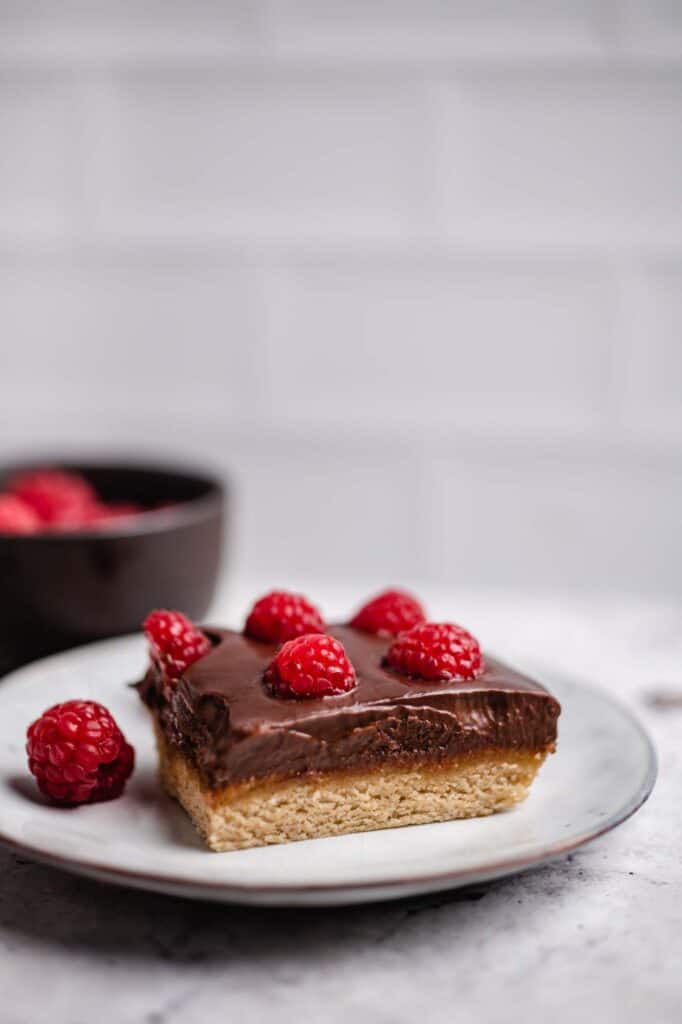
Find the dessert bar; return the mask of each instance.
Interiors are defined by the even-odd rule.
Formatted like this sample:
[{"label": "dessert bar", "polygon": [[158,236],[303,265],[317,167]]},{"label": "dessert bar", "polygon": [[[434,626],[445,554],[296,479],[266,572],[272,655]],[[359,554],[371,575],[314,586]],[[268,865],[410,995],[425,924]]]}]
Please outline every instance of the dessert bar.
[{"label": "dessert bar", "polygon": [[482,655],[473,636],[455,625],[417,622],[404,631],[368,630],[353,624],[324,626],[324,633],[306,633],[278,643],[283,630],[267,626],[276,642],[253,637],[258,630],[252,621],[250,633],[209,627],[200,632],[184,619],[191,665],[182,664],[182,650],[165,656],[159,632],[149,627],[153,659],[138,691],[153,717],[163,785],[182,805],[211,849],[221,851],[361,831],[485,815],[508,808],[523,800],[544,758],[555,748],[559,704],[544,687],[493,658]]}]

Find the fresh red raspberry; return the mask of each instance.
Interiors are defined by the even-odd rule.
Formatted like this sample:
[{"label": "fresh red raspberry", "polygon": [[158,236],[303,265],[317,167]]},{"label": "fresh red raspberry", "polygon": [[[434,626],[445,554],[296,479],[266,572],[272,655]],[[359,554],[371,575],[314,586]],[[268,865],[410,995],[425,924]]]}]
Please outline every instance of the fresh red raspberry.
[{"label": "fresh red raspberry", "polygon": [[350,621],[351,626],[362,631],[386,637],[394,636],[425,620],[425,612],[418,600],[408,593],[398,590],[386,590],[367,602]]},{"label": "fresh red raspberry", "polygon": [[356,686],[355,671],[341,643],[333,637],[325,634],[307,634],[284,643],[267,669],[264,678],[276,696],[292,698],[316,698],[349,692]]},{"label": "fresh red raspberry", "polygon": [[112,762],[104,764],[99,768],[97,785],[91,797],[91,802],[95,802],[115,798],[122,793],[126,782],[134,769],[135,755],[132,745],[124,741],[119,756]]},{"label": "fresh red raspberry", "polygon": [[31,534],[39,531],[41,527],[40,520],[33,508],[20,498],[12,494],[0,494],[0,533],[23,534]]},{"label": "fresh red raspberry", "polygon": [[121,794],[134,766],[134,753],[108,710],[96,702],[80,700],[72,700],[52,706],[28,727],[26,748],[30,772],[35,776],[41,792],[59,804],[70,806],[107,800],[117,797]]},{"label": "fresh red raspberry", "polygon": [[13,480],[11,486],[12,492],[32,507],[42,522],[56,528],[74,528],[87,524],[98,502],[96,493],[89,483],[79,474],[55,470],[41,470],[20,475]]},{"label": "fresh red raspberry", "polygon": [[211,645],[205,634],[180,611],[156,610],[149,614],[142,625],[149,642],[151,656],[160,666],[167,679],[178,679],[188,667],[208,653]]},{"label": "fresh red raspberry", "polygon": [[245,633],[256,640],[274,644],[280,644],[309,633],[324,633],[327,628],[318,609],[302,595],[283,591],[272,591],[259,599],[253,606],[246,620]]},{"label": "fresh red raspberry", "polygon": [[455,624],[424,622],[397,636],[386,654],[386,664],[401,674],[428,681],[445,681],[455,679],[473,679],[481,675],[485,669],[478,641],[465,629]]}]

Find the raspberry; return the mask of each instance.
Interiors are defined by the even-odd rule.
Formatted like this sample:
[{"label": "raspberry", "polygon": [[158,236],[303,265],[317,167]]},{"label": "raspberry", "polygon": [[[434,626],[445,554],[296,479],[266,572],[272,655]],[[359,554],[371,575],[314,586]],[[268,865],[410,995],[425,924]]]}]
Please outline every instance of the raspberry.
[{"label": "raspberry", "polygon": [[304,596],[284,591],[272,591],[260,598],[253,606],[246,620],[245,634],[257,640],[277,645],[309,633],[325,633],[326,627],[320,613]]},{"label": "raspberry", "polygon": [[381,593],[362,606],[350,622],[351,626],[362,631],[387,637],[396,635],[425,620],[426,616],[420,603],[410,594],[397,590],[388,590]]},{"label": "raspberry", "polygon": [[484,665],[478,641],[466,630],[460,626],[449,623],[438,623],[424,622],[416,625],[396,638],[389,649],[385,660],[387,665],[402,674],[420,679],[432,681],[445,681],[455,679],[472,679],[482,675]]},{"label": "raspberry", "polygon": [[276,696],[296,698],[315,698],[339,694],[352,690],[356,684],[355,672],[341,643],[331,636],[324,634],[309,634],[285,642],[265,672],[264,680]]},{"label": "raspberry", "polygon": [[88,522],[97,503],[97,495],[89,483],[78,474],[52,470],[41,470],[20,475],[13,480],[11,486],[12,492],[30,505],[41,521],[57,528],[78,527]]},{"label": "raspberry", "polygon": [[0,494],[0,533],[29,534],[39,531],[41,526],[39,518],[31,506],[20,498],[12,494]]},{"label": "raspberry", "polygon": [[158,662],[167,679],[178,679],[190,665],[204,656],[210,650],[210,640],[184,615],[179,611],[156,610],[149,614],[142,625],[149,642],[151,657]]},{"label": "raspberry", "polygon": [[91,797],[91,802],[111,799],[121,795],[128,777],[132,774],[135,759],[134,748],[128,743],[124,741],[122,745],[120,754],[116,760],[102,765],[99,770],[98,775],[97,785]]},{"label": "raspberry", "polygon": [[121,794],[134,766],[134,749],[127,742],[109,711],[101,705],[91,701],[71,700],[51,707],[28,727],[26,748],[30,772],[35,776],[40,790],[54,801],[66,806],[103,801],[117,797]]}]

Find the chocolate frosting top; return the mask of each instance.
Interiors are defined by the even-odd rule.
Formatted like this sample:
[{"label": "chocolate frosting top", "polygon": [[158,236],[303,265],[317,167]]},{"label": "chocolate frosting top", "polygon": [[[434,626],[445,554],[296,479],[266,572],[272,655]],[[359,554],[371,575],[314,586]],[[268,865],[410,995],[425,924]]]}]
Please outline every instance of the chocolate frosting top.
[{"label": "chocolate frosting top", "polygon": [[295,700],[273,696],[261,679],[277,648],[251,639],[235,631],[206,628],[214,644],[209,654],[191,666],[177,685],[165,686],[153,666],[139,686],[142,699],[154,710],[168,742],[183,749],[211,788],[248,779],[321,771],[361,769],[380,763],[436,762],[484,748],[553,749],[560,705],[541,685],[487,656],[485,672],[477,679],[430,683],[405,677],[382,665],[391,641],[339,624],[329,630],[344,646],[356,672],[358,684],[351,692],[323,698]]}]

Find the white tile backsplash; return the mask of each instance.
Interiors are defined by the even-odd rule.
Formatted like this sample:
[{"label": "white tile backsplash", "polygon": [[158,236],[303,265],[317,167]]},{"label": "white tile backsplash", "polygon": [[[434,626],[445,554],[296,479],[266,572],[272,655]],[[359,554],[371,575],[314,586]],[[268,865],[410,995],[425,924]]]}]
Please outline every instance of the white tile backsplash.
[{"label": "white tile backsplash", "polygon": [[643,264],[631,288],[628,298],[631,313],[630,324],[630,346],[623,354],[624,373],[623,388],[627,419],[677,443],[682,443],[682,259],[673,261],[665,260]]},{"label": "white tile backsplash", "polygon": [[379,0],[268,0],[269,22],[277,53],[324,58],[366,59],[385,61],[399,59],[411,61],[427,58],[486,56],[522,57],[535,56],[539,53],[582,55],[594,53],[598,46],[597,20],[601,4],[591,0],[524,0],[511,4],[505,0],[392,0],[390,10]]},{"label": "white tile backsplash", "polygon": [[479,225],[486,231],[552,239],[552,235],[621,240],[625,230],[636,238],[671,223],[682,233],[682,117],[682,77],[677,73],[556,71],[539,69],[534,72],[462,75],[433,90],[439,185],[445,228],[456,236]]},{"label": "white tile backsplash", "polygon": [[75,202],[74,187],[77,169],[76,127],[72,111],[74,93],[69,84],[50,73],[10,73],[0,68],[0,231],[8,235],[50,235],[68,230],[73,219]]},{"label": "white tile backsplash", "polygon": [[254,39],[257,35],[258,5],[244,0],[135,0],[134,4],[108,0],[61,0],[57,5],[50,0],[3,0],[0,12],[0,54],[30,60],[47,60],[59,64],[77,63],[91,66],[99,60],[120,60],[126,64],[165,56],[176,60],[191,58],[197,51],[204,55],[216,54],[233,56],[252,51]]},{"label": "white tile backsplash", "polygon": [[358,268],[300,268],[280,275],[273,300],[273,332],[268,364],[271,408],[278,415],[344,421],[349,417],[481,427],[529,426],[541,429],[553,425],[583,429],[600,421],[602,396],[609,380],[608,350],[612,329],[612,295],[602,274],[581,265],[478,262],[385,268],[374,263]]},{"label": "white tile backsplash", "polygon": [[218,415],[230,420],[240,413],[252,414],[259,403],[263,298],[259,275],[235,266],[196,267],[171,263],[151,266],[132,257],[129,262],[74,263],[70,266],[5,266],[2,271],[4,297],[0,302],[0,336],[7,340],[0,350],[6,412],[24,403],[27,399],[58,414],[66,407],[86,409],[102,414],[107,410],[146,417],[163,416],[177,422],[199,407],[204,417]]},{"label": "white tile backsplash", "polygon": [[273,586],[296,586],[296,580],[322,573],[334,578],[347,578],[362,571],[382,582],[423,575],[428,570],[427,534],[417,528],[421,498],[417,459],[408,450],[366,452],[362,447],[291,437],[283,444],[281,438],[259,449],[245,443],[226,446],[228,461],[240,487],[237,493],[233,545],[235,567],[243,574],[270,575]]},{"label": "white tile backsplash", "polygon": [[624,48],[637,54],[647,54],[659,59],[671,55],[679,57],[682,53],[682,6],[675,0],[624,0],[620,6],[621,12],[622,39]]},{"label": "white tile backsplash", "polygon": [[411,218],[412,166],[419,158],[411,144],[415,115],[410,91],[372,82],[336,80],[318,75],[276,78],[266,75],[181,74],[174,76],[143,73],[120,80],[111,113],[112,123],[103,141],[106,169],[102,185],[101,224],[107,230],[154,228],[162,232],[204,231],[209,238],[217,232],[232,238],[347,237],[404,236]]},{"label": "white tile backsplash", "polygon": [[520,0],[355,2],[294,0],[144,0],[137,4],[0,0],[0,376],[3,386],[1,452],[115,448],[200,458],[230,473],[237,487],[231,558],[240,570],[294,584],[297,576],[375,577],[378,582],[422,575],[450,582],[682,591],[678,524],[682,510],[682,38],[679,5],[663,0]]},{"label": "white tile backsplash", "polygon": [[595,459],[590,452],[581,456],[560,451],[529,460],[502,447],[490,456],[440,458],[433,461],[430,491],[434,516],[431,537],[432,574],[439,579],[485,585],[509,585],[521,580],[527,586],[591,589],[597,581],[615,591],[674,589],[682,567],[678,532],[682,506],[678,459]]}]

